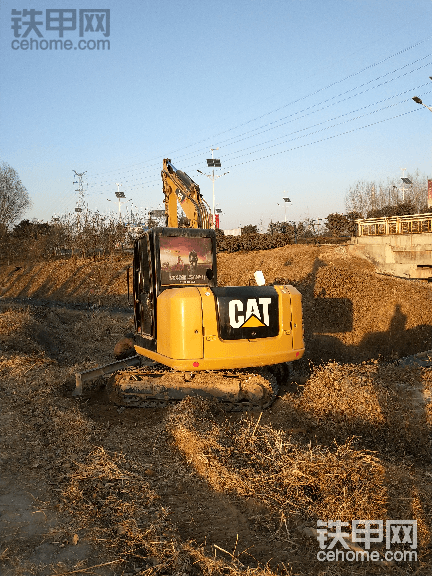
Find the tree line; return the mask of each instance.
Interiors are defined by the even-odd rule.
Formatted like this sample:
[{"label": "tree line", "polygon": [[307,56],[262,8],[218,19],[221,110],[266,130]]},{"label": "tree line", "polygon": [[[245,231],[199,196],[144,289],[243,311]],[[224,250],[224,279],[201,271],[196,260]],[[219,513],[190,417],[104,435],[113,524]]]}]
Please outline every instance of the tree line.
[{"label": "tree line", "polygon": [[[111,254],[120,248],[131,245],[136,232],[116,218],[89,211],[65,215],[59,218],[54,218],[48,223],[19,219],[31,205],[31,200],[16,171],[5,162],[0,162],[0,258],[4,261],[13,262],[25,255],[31,259],[47,259],[74,255],[85,257]],[[356,234],[355,219],[366,218],[387,217],[428,212],[427,201],[427,179],[417,171],[406,175],[411,184],[402,184],[398,179],[389,179],[385,182],[375,182],[359,181],[350,187],[345,198],[346,214],[331,213],[323,220],[308,218],[298,222],[270,222],[266,234],[258,234],[258,225],[250,224],[242,227],[242,239],[224,238],[221,230],[218,234],[218,250],[225,251],[267,249],[288,243],[327,242],[333,239],[347,238]],[[145,227],[149,228],[162,224],[156,220],[150,218]],[[187,226],[188,222],[184,215],[179,214],[179,226]]]},{"label": "tree line", "polygon": [[358,181],[348,189],[345,199],[346,213],[357,213],[366,218],[430,212],[427,205],[427,178],[418,171],[407,173],[406,177],[412,184],[403,183],[401,178],[389,178],[385,181]]}]

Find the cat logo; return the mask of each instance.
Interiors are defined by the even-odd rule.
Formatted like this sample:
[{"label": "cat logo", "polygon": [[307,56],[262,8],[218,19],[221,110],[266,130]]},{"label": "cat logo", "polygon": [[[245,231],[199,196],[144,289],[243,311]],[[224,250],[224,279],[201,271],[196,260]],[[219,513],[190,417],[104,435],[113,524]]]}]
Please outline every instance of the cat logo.
[{"label": "cat logo", "polygon": [[279,311],[278,294],[273,286],[248,286],[244,287],[215,287],[211,289],[217,300],[218,320],[218,327],[219,337],[223,340],[257,339],[275,337],[279,334]]},{"label": "cat logo", "polygon": [[270,323],[269,316],[269,306],[272,300],[271,298],[263,297],[259,298],[248,298],[245,305],[241,300],[231,300],[229,303],[229,316],[230,326],[233,328],[249,328],[268,327]]}]

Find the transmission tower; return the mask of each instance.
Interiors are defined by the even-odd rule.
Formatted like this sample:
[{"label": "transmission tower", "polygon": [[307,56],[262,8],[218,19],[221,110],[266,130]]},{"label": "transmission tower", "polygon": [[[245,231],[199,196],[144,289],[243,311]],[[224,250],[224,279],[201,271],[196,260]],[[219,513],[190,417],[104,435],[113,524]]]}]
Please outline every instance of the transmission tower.
[{"label": "transmission tower", "polygon": [[80,213],[83,211],[84,205],[84,190],[83,177],[86,172],[81,173],[77,173],[74,169],[73,171],[77,179],[72,183],[77,184],[79,185],[78,189],[74,190],[79,193],[78,196],[78,200],[77,204],[75,208],[75,212]]}]

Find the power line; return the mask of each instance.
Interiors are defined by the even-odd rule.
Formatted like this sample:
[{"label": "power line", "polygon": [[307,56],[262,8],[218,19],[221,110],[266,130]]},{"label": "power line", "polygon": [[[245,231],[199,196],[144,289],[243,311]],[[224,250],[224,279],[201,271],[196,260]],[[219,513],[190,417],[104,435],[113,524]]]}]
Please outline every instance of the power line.
[{"label": "power line", "polygon": [[[301,119],[335,105],[348,100],[393,81],[401,78],[424,67],[429,66],[432,62],[428,62],[415,70],[405,73],[393,79],[387,81],[363,91],[350,96],[347,98],[331,104],[317,110],[314,110],[298,118],[293,119],[263,131],[262,132],[241,138],[229,144],[224,145],[228,146],[266,132],[275,129],[292,122]],[[398,94],[369,105],[364,108],[377,104],[398,96],[399,95],[431,84],[427,83],[402,92]],[[197,154],[189,155],[184,155],[183,158],[191,159],[194,158],[202,157],[201,153]],[[308,110],[312,107],[307,108],[281,119],[290,118]],[[135,174],[142,174],[154,171],[149,166],[146,170],[135,172]],[[90,184],[89,187],[100,186],[110,183],[107,181],[97,184]],[[159,168],[159,163],[154,165],[155,168]],[[328,100],[316,105],[318,106],[328,101]],[[346,113],[348,114],[355,113],[356,111]],[[269,126],[267,124],[261,127]],[[223,141],[220,146],[223,147]],[[260,128],[258,128],[253,130],[254,131]],[[182,156],[178,157],[182,159]]]},{"label": "power line", "polygon": [[[252,162],[253,162],[295,150],[301,148],[315,144],[319,143],[341,136],[382,123],[391,120],[410,114],[416,112],[421,109],[415,109],[386,119],[385,119],[359,127],[355,128],[351,130],[334,135],[318,140],[288,149],[254,159],[232,165],[226,168],[231,168]],[[254,153],[250,153],[249,155]]]},{"label": "power line", "polygon": [[[399,79],[409,74],[417,71],[432,64],[432,62],[429,62],[409,72],[387,81],[352,95],[348,97],[308,113],[300,117],[271,128],[269,130],[277,128],[289,122],[303,118],[341,103],[380,87]],[[297,115],[328,102],[339,96],[342,96],[350,92],[355,89],[361,88],[373,81],[370,81],[331,98],[323,101],[313,106],[310,106],[304,109],[269,123],[261,126],[230,139],[228,141],[250,133],[280,121]],[[388,75],[388,73],[373,80],[375,81]],[[430,84],[428,83],[419,86],[419,88]],[[431,56],[428,54],[427,56],[421,59],[421,60]],[[398,70],[405,68],[405,65]],[[235,142],[241,141],[239,139]],[[406,91],[402,93],[408,92]]]},{"label": "power line", "polygon": [[[266,141],[234,152],[232,153],[242,152],[251,148],[279,140],[288,136],[314,128],[346,116],[374,105],[376,104],[371,104],[353,112],[349,112],[333,118],[329,119],[308,127],[300,129],[289,134],[286,134],[277,138]],[[411,98],[406,99],[372,111],[366,114],[356,116],[355,118],[348,119],[343,122],[329,126],[318,131],[298,137],[297,139],[301,137],[305,137],[346,123],[351,122],[370,115],[375,114],[382,111],[399,105],[406,102],[410,102]],[[229,158],[230,156],[229,154],[224,157]]]},{"label": "power line", "polygon": [[[248,160],[227,166],[227,169],[242,165],[289,152],[308,146],[326,141],[334,138],[352,133],[356,131],[371,127],[384,122],[395,119],[420,110],[421,109],[415,109],[410,111],[384,119],[359,127],[354,128],[351,130],[347,131],[297,146],[254,159]],[[140,184],[146,184],[157,183],[158,180],[142,181]],[[247,156],[263,151],[259,150],[257,151],[248,153]],[[233,160],[244,157],[246,155],[242,155],[231,159]],[[193,166],[186,166],[185,169],[193,168]],[[310,136],[311,134],[305,135]]]},{"label": "power line", "polygon": [[[354,113],[389,100],[398,96],[418,89],[425,86],[430,86],[430,82],[414,87],[397,94],[352,111],[346,113],[336,117],[329,119],[317,124],[299,130],[291,134],[310,129],[317,126]],[[304,118],[312,114],[325,109],[329,107],[327,106],[316,111],[310,112],[296,119],[290,120],[278,126],[267,129],[258,134],[253,134],[256,136],[267,132],[273,129],[287,124],[299,119]],[[135,174],[145,174],[152,173],[155,171],[148,169],[140,172],[135,172]],[[139,177],[132,179],[125,179],[129,186],[134,180],[135,182],[140,178]],[[249,139],[251,136],[229,143],[228,146],[229,146],[238,142]],[[133,186],[136,186],[146,184],[149,180],[142,180]],[[188,157],[189,160],[200,157],[201,158],[202,154],[198,154]],[[104,183],[89,185],[90,188],[104,185]],[[250,147],[252,148],[263,144],[262,142]],[[411,100],[409,99],[398,102],[398,104]],[[290,134],[274,139],[275,140],[291,135]],[[263,143],[265,143],[274,141],[272,139]],[[389,107],[384,107],[379,110],[383,110]],[[159,168],[159,162],[155,167]],[[374,110],[371,114],[376,112]],[[331,105],[337,104],[336,102]],[[155,180],[151,180],[153,183]]]},{"label": "power line", "polygon": [[[418,46],[430,40],[432,35],[422,40],[391,55],[367,66],[341,79],[331,83],[308,94],[290,102],[280,107],[265,113],[236,126],[227,129],[214,135],[190,144],[179,149],[172,151],[169,156],[171,156],[182,150],[189,148],[210,140],[215,140],[218,136],[237,129],[269,115],[306,99],[358,75],[377,66]],[[428,55],[396,69],[377,78],[347,91],[322,102],[323,103],[327,102],[351,91],[364,86],[370,83],[424,59],[431,55]],[[159,156],[133,165],[126,166],[125,168],[136,166],[150,162],[159,160]],[[119,168],[103,173],[105,174],[124,170],[123,168]],[[304,110],[310,109],[310,106]],[[95,174],[97,177],[99,174]]]}]

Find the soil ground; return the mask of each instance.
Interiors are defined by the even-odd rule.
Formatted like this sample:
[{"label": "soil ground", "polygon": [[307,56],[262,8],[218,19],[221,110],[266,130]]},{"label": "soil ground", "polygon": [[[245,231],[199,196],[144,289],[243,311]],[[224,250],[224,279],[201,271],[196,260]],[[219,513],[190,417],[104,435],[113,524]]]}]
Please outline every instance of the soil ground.
[{"label": "soil ground", "polygon": [[[109,402],[103,380],[87,387],[83,396],[73,399],[74,373],[111,361],[114,345],[132,326],[132,312],[127,300],[126,272],[129,260],[73,260],[5,266],[0,270],[0,392],[2,405],[0,522],[2,575],[118,574],[208,574],[367,575],[372,574],[429,575],[431,564],[432,475],[431,454],[431,368],[398,366],[396,359],[432,348],[431,285],[377,275],[369,262],[349,257],[344,247],[288,246],[269,251],[218,256],[219,284],[246,285],[253,282],[253,271],[262,269],[267,281],[293,283],[303,295],[306,353],[290,378],[284,378],[278,400],[265,413],[227,414],[211,403],[187,400],[165,409],[121,409]],[[355,519],[416,519],[418,527],[418,561],[318,562],[317,520],[339,520],[350,522]]]}]

